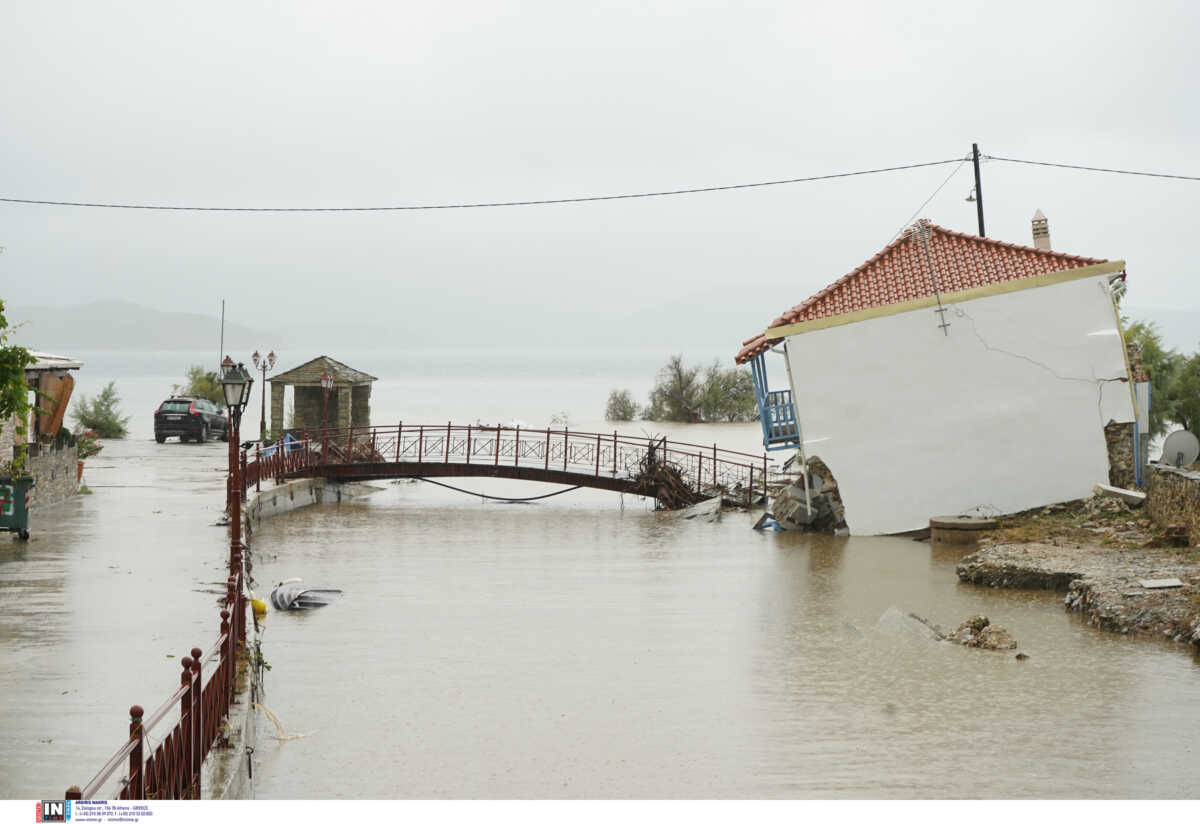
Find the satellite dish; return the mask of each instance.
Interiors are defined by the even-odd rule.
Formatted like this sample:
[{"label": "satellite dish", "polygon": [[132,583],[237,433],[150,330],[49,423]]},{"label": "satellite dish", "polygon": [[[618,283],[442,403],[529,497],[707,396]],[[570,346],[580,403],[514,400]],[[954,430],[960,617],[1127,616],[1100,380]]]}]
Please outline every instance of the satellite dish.
[{"label": "satellite dish", "polygon": [[1188,466],[1195,462],[1200,455],[1200,441],[1192,432],[1185,430],[1179,430],[1170,434],[1163,443],[1161,462],[1180,468]]}]

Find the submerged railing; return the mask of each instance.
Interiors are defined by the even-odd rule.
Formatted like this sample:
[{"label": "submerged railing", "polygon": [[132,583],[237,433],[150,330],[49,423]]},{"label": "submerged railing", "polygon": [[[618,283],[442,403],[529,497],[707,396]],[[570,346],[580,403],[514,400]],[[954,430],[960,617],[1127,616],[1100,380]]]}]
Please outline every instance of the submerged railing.
[{"label": "submerged railing", "polygon": [[670,440],[664,437],[639,437],[610,433],[577,432],[566,429],[527,429],[519,427],[468,425],[414,425],[401,422],[395,426],[348,427],[299,432],[301,439],[256,450],[254,460],[245,462],[243,494],[269,478],[277,480],[321,468],[351,464],[411,464],[414,474],[431,465],[514,467],[551,473],[567,473],[586,486],[586,479],[635,479],[648,460],[670,464],[697,494],[709,493],[720,494],[751,503],[756,487],[766,491],[768,457]]}]

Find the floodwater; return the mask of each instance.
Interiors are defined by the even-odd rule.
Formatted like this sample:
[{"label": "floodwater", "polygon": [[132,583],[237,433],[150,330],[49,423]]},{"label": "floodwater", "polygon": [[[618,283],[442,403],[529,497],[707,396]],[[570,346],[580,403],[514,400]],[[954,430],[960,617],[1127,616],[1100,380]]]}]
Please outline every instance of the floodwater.
[{"label": "floodwater", "polygon": [[[351,502],[313,507],[264,522],[252,542],[260,596],[283,577],[346,590],[338,603],[309,613],[270,613],[260,640],[269,665],[262,702],[281,721],[287,741],[262,717],[253,773],[257,798],[497,798],[1200,797],[1193,742],[1200,739],[1200,665],[1182,645],[1118,637],[1083,626],[1055,594],[986,590],[957,582],[953,557],[907,539],[818,537],[750,530],[757,513],[727,513],[716,523],[668,517],[627,496],[582,489],[533,504],[498,504],[417,482],[380,483],[376,492]],[[156,354],[148,361],[84,353],[79,392],[91,395],[114,377],[132,419],[130,436],[87,462],[85,481],[95,493],[35,515],[31,542],[0,541],[0,798],[57,798],[68,785],[87,782],[125,739],[129,704],[155,708],[178,684],[179,657],[215,641],[228,533],[214,526],[223,506],[225,444],[154,444],[148,415],[197,356]],[[376,365],[362,356],[343,360],[380,377],[373,406],[376,421],[513,420],[537,427],[564,411],[578,430],[613,428],[595,419],[609,387],[642,387],[596,365],[542,365],[509,387],[503,374],[471,374],[466,366],[404,378],[401,360]],[[980,611],[1011,630],[1029,659],[929,642],[902,616],[910,610],[948,627]],[[648,428],[676,439],[755,451],[756,426],[628,425],[630,435]],[[454,485],[498,495],[537,495],[545,486],[461,478]]]},{"label": "floodwater", "polygon": [[[270,665],[264,701],[296,739],[281,741],[266,723],[255,751],[258,798],[428,798],[1197,797],[1200,785],[1192,754],[1200,729],[1200,673],[1195,656],[1178,646],[1117,637],[1087,628],[1063,610],[1061,595],[988,590],[957,583],[953,557],[907,539],[821,537],[753,532],[751,514],[726,514],[718,523],[679,520],[600,496],[519,506],[486,503],[413,482],[399,482],[359,502],[318,506],[266,522],[256,536],[257,577],[264,582],[290,577],[346,590],[340,602],[314,612],[269,614],[261,642]],[[910,609],[946,626],[982,612],[1010,630],[1030,659],[927,641],[901,616]]]}]

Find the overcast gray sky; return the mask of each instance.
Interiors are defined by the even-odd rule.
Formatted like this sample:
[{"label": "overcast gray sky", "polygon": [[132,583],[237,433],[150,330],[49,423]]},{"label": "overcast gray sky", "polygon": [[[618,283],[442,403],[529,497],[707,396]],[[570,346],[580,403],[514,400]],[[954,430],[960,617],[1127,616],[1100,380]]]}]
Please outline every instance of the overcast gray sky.
[{"label": "overcast gray sky", "polygon": [[[9,0],[0,32],[1,197],[219,206],[360,206],[551,198],[752,182],[966,156],[972,141],[1000,156],[1200,175],[1199,3],[1178,3],[531,2],[20,3]],[[629,321],[656,318],[680,342],[727,340],[731,350],[779,314],[876,253],[954,168],[941,166],[846,180],[633,201],[499,209],[298,215],[178,213],[0,205],[0,296],[11,305],[75,304],[112,297],[163,309],[217,313],[223,296],[237,322],[272,327],[324,317],[393,327],[383,344],[496,336],[511,342],[635,336]],[[989,163],[983,169],[988,235],[1029,244],[1031,213],[1044,209],[1057,250],[1128,261],[1131,302],[1149,306],[1200,308],[1195,246],[1200,184]],[[944,226],[975,232],[968,163],[921,214]]]}]

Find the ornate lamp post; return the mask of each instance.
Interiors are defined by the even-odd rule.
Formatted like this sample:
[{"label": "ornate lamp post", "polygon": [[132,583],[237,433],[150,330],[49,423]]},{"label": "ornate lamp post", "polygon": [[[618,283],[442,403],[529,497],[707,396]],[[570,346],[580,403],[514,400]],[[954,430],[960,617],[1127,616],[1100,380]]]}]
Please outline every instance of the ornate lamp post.
[{"label": "ornate lamp post", "polygon": [[332,390],[334,383],[334,376],[327,372],[323,372],[320,377],[321,386],[323,390],[323,403],[322,430],[327,429],[327,409],[330,391]]},{"label": "ornate lamp post", "polygon": [[229,467],[230,479],[229,506],[231,518],[231,565],[234,575],[240,567],[241,541],[241,506],[242,488],[238,450],[240,438],[240,421],[242,412],[249,401],[253,380],[242,363],[235,366],[227,356],[222,364],[223,373],[221,384],[229,416]]},{"label": "ornate lamp post", "polygon": [[262,357],[257,350],[253,353],[252,358],[255,369],[261,371],[262,375],[262,385],[261,389],[262,401],[260,415],[260,441],[266,441],[265,412],[266,373],[273,368],[276,362],[276,354],[271,350],[266,357]]}]

